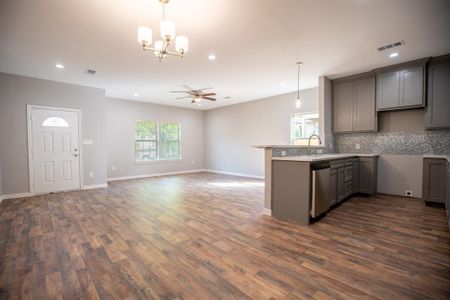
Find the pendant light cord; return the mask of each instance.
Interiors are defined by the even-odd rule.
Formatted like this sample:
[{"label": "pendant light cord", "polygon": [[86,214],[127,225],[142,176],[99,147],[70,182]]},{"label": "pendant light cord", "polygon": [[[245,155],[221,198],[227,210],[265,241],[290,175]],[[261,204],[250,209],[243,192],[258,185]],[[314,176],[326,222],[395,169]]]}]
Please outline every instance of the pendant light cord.
[{"label": "pendant light cord", "polygon": [[297,63],[298,71],[298,88],[297,95],[297,99],[300,99],[300,95],[299,97],[300,91],[300,86],[299,88],[300,84],[300,63]]}]

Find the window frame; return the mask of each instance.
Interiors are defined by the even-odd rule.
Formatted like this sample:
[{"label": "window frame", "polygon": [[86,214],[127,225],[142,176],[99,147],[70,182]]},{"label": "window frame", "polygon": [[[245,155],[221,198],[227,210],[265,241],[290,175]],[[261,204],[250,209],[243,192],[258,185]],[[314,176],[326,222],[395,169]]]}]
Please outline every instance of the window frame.
[{"label": "window frame", "polygon": [[[171,162],[178,161],[182,160],[182,150],[181,131],[181,127],[182,127],[180,122],[170,121],[165,121],[143,120],[136,120],[134,123],[134,137],[135,135],[134,142],[134,160],[136,164],[158,163],[163,162]],[[160,159],[160,124],[178,124],[178,133],[179,153],[179,158],[168,159],[164,158],[165,159]],[[156,140],[136,140],[136,124],[140,122],[152,122],[156,123]],[[156,142],[156,159],[144,160],[136,160],[136,142]]]},{"label": "window frame", "polygon": [[[308,140],[309,137],[300,138],[296,138],[294,137],[293,122],[294,117],[298,115],[306,115],[317,114],[318,116],[318,132],[314,134],[320,135],[320,113],[317,111],[309,111],[307,112],[299,112],[291,113],[290,120],[290,141],[291,145],[295,145],[294,142],[294,140]],[[303,127],[305,124],[306,123],[303,123]]]}]

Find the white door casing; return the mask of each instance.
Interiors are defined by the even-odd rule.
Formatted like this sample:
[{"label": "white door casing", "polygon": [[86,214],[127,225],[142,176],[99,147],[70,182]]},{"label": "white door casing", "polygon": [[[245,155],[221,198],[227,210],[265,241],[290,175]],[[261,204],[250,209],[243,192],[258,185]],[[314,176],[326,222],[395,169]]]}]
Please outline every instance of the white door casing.
[{"label": "white door casing", "polygon": [[30,182],[30,188],[32,193],[45,193],[81,189],[80,166],[80,110],[32,106],[28,106],[28,122]]}]

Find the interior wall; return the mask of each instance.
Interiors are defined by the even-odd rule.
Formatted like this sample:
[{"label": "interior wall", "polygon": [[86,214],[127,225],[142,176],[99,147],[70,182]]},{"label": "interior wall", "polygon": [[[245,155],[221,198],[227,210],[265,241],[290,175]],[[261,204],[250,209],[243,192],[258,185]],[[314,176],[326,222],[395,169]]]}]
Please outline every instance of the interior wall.
[{"label": "interior wall", "polygon": [[207,169],[218,171],[255,176],[264,176],[264,150],[253,148],[254,145],[273,144],[285,145],[290,143],[290,119],[292,113],[301,112],[318,112],[318,87],[301,91],[301,97],[304,103],[300,109],[295,108],[296,93],[291,93],[258,100],[205,111],[205,164]]},{"label": "interior wall", "polygon": [[[82,159],[84,180],[83,185],[106,184],[106,166],[105,101],[104,90],[45,80],[9,74],[0,73],[0,149],[2,165],[2,189],[4,195],[10,194],[29,193],[28,161],[27,116],[27,104],[45,106],[81,109],[82,131],[82,138],[93,140],[93,145],[82,146]],[[89,177],[89,172],[93,172],[93,178]]]},{"label": "interior wall", "polygon": [[[204,148],[203,111],[190,109],[117,99],[107,98],[106,112],[107,162],[107,172],[108,178],[119,178],[181,171],[198,170],[204,168]],[[135,139],[134,125],[137,120],[170,121],[181,123],[181,150],[182,159],[173,161],[149,162],[135,162]]]}]

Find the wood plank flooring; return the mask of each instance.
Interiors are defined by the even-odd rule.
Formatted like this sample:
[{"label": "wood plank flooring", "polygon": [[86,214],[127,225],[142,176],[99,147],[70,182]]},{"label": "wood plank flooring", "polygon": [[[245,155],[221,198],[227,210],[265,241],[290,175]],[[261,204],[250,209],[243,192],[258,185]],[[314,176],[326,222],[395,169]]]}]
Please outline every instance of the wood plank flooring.
[{"label": "wood plank flooring", "polygon": [[308,299],[450,299],[450,238],[443,209],[425,206],[420,200],[392,196],[356,197],[344,203],[319,222],[307,227],[302,227],[263,215],[263,181],[206,173],[154,178],[110,183],[110,188],[55,194],[24,199],[7,200],[0,204],[0,299]]}]

